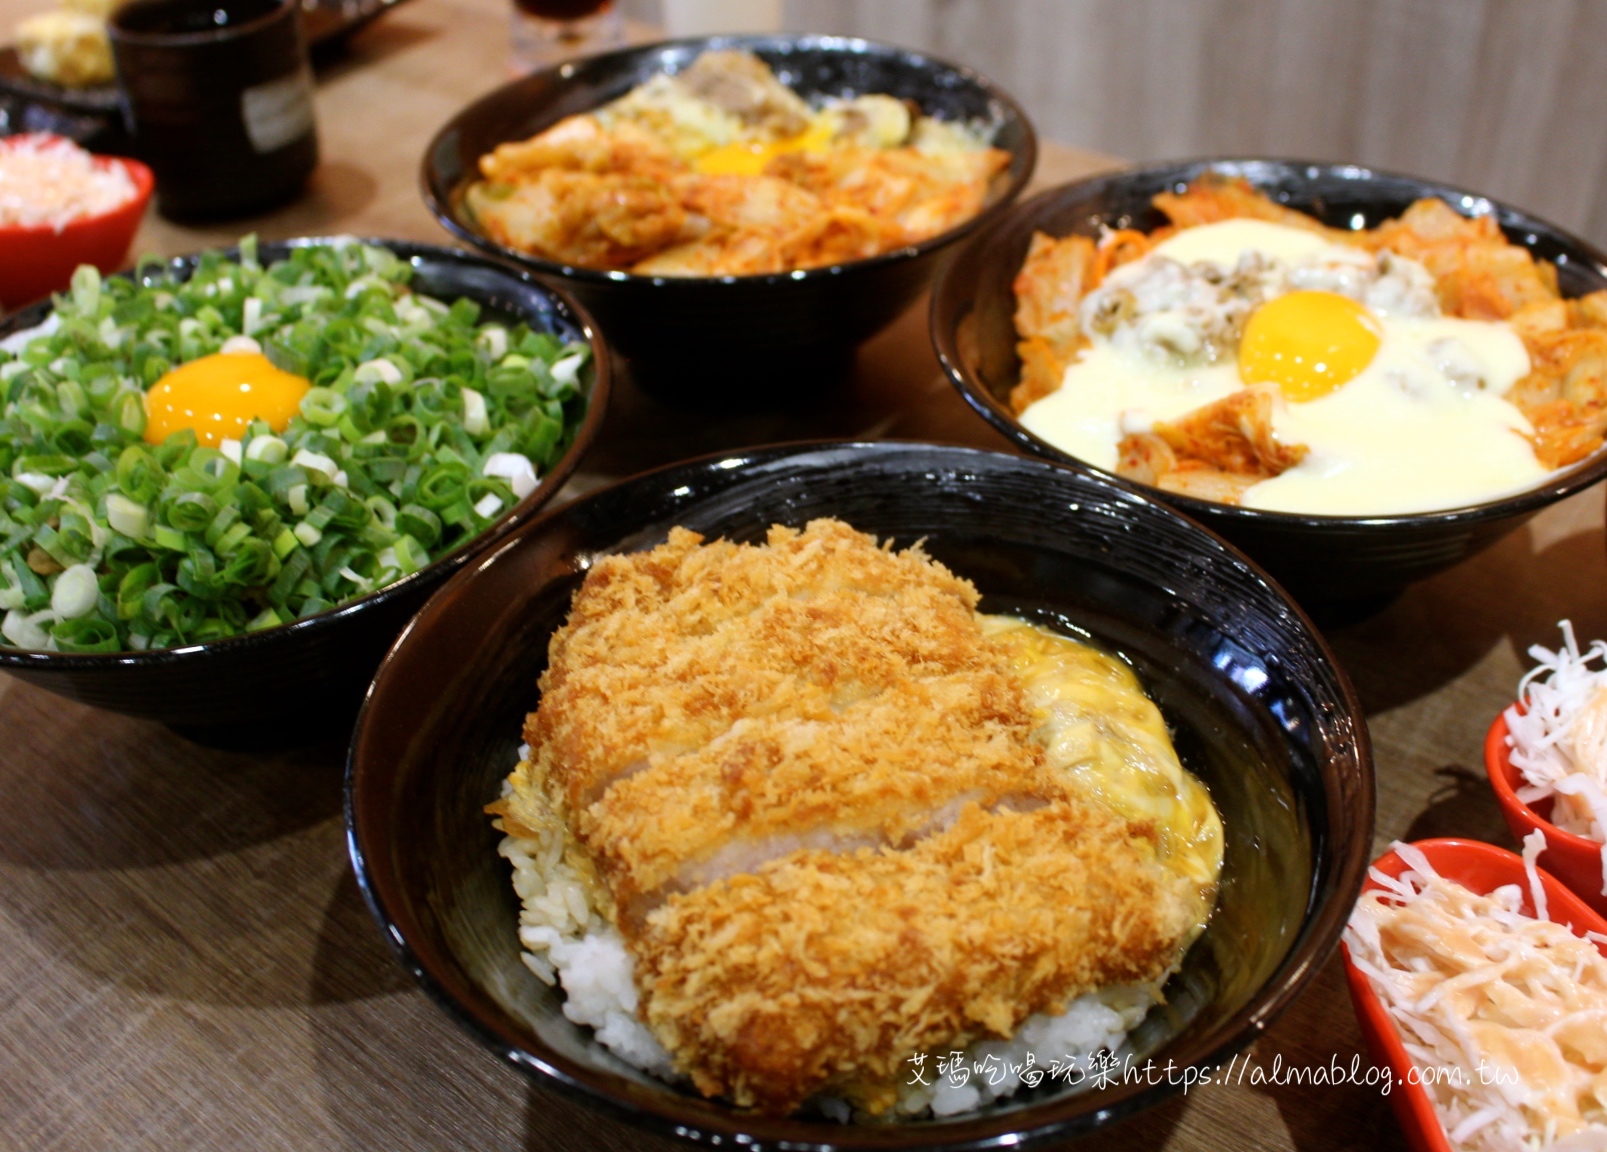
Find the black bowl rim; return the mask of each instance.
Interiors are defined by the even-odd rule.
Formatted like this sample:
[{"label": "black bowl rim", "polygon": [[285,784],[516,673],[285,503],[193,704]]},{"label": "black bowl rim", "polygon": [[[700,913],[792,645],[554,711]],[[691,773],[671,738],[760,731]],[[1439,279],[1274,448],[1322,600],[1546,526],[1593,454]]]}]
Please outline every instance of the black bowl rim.
[{"label": "black bowl rim", "polygon": [[[834,451],[881,454],[939,450],[959,462],[993,459],[1021,467],[1068,472],[1111,490],[1122,499],[1178,517],[1268,585],[1312,641],[1319,656],[1333,672],[1344,714],[1351,722],[1364,806],[1357,845],[1335,844],[1330,860],[1335,878],[1334,890],[1322,904],[1312,892],[1303,921],[1285,956],[1236,1023],[1222,1024],[1192,1067],[1213,1068],[1254,1042],[1305,990],[1336,947],[1367,872],[1376,807],[1376,776],[1365,712],[1346,671],[1308,614],[1260,565],[1215,531],[1129,484],[1039,458],[970,447],[914,441],[803,440],[715,452],[665,465],[621,480],[533,518],[436,591],[393,643],[368,690],[354,727],[345,769],[343,805],[348,853],[364,900],[400,963],[446,1014],[503,1060],[546,1087],[644,1129],[696,1143],[720,1144],[727,1140],[756,1150],[770,1147],[797,1152],[886,1152],[891,1149],[941,1149],[952,1152],[1035,1146],[1102,1128],[1130,1117],[1178,1091],[1179,1082],[1169,1079],[1136,1087],[1094,1113],[1065,1108],[1079,1098],[1052,1098],[1016,1111],[913,1124],[845,1125],[766,1119],[688,1096],[685,1115],[637,1105],[596,1083],[597,1070],[580,1068],[558,1053],[540,1055],[511,1040],[460,1002],[424,964],[390,913],[376,885],[359,828],[357,795],[363,771],[361,750],[369,716],[392,664],[414,630],[503,552],[547,531],[550,525],[583,503],[684,470],[689,474],[735,459],[745,466]],[[1338,791],[1334,773],[1322,774],[1324,798],[1331,807]],[[1027,1120],[1039,1107],[1057,1112],[1033,1124]],[[696,1105],[714,1105],[716,1123]],[[655,1092],[648,1099],[656,1102],[678,1099]]]},{"label": "black bowl rim", "polygon": [[[259,31],[281,19],[285,8],[294,8],[299,16],[300,6],[298,0],[278,0],[270,11],[239,24],[191,32],[155,32],[124,27],[117,12],[106,21],[108,38],[115,42],[120,41],[131,46],[181,49],[201,45],[210,45],[238,39]],[[147,11],[167,2],[167,0],[136,0],[137,5]],[[298,22],[297,31],[299,39],[303,37]],[[131,3],[123,7],[135,7]]]},{"label": "black bowl rim", "polygon": [[[968,243],[965,250],[940,272],[932,288],[928,333],[944,372],[970,407],[1004,436],[1030,454],[1110,479],[1136,484],[1060,449],[1027,430],[968,370],[959,351],[957,328],[962,306],[951,299],[961,289],[952,272],[971,248],[984,248],[1014,220],[1036,212],[1051,203],[1096,191],[1103,186],[1174,173],[1178,178],[1219,166],[1276,165],[1314,177],[1319,172],[1338,174],[1362,184],[1369,178],[1397,180],[1416,186],[1422,196],[1434,196],[1448,201],[1470,199],[1487,205],[1505,228],[1539,227],[1572,247],[1607,281],[1607,254],[1555,225],[1479,193],[1411,175],[1358,164],[1237,155],[1216,156],[1132,166],[1059,185],[1014,205]],[[1427,512],[1384,515],[1331,515],[1263,510],[1208,501],[1140,484],[1136,486],[1197,519],[1216,518],[1235,527],[1320,528],[1339,524],[1377,527],[1444,528],[1471,526],[1529,514],[1598,483],[1607,475],[1606,446],[1531,488],[1477,504]]]},{"label": "black bowl rim", "polygon": [[[480,533],[419,570],[366,595],[304,618],[257,631],[200,643],[167,648],[99,653],[70,653],[0,647],[0,670],[31,672],[106,672],[112,669],[169,664],[201,654],[246,650],[304,634],[317,634],[370,607],[390,601],[455,570],[524,523],[559,491],[594,442],[606,413],[612,386],[612,369],[609,352],[592,317],[568,292],[527,272],[476,253],[415,241],[342,235],[261,242],[259,248],[294,248],[355,243],[383,247],[404,258],[420,257],[486,269],[549,296],[558,306],[558,311],[579,330],[590,345],[595,369],[587,410],[567,451],[531,492]],[[0,320],[0,337],[38,325],[49,316],[56,303],[48,297]],[[162,268],[192,267],[205,252],[162,259]],[[143,261],[133,269],[114,274],[131,280],[153,265]],[[238,258],[238,246],[218,250]]]},{"label": "black bowl rim", "polygon": [[1029,117],[1019,103],[992,80],[974,70],[938,57],[879,41],[844,35],[778,33],[758,35],[728,34],[663,40],[588,57],[584,63],[595,64],[618,58],[647,55],[671,48],[700,46],[706,50],[733,47],[762,48],[770,46],[808,47],[852,53],[878,52],[934,69],[948,70],[982,90],[1014,116],[1025,134],[1020,148],[1011,151],[1012,160],[1022,157],[1021,172],[1010,180],[998,197],[974,216],[936,236],[868,258],[814,268],[738,276],[676,277],[652,276],[590,268],[552,261],[500,244],[460,221],[449,202],[454,190],[448,190],[446,203],[437,194],[432,160],[445,137],[487,103],[536,76],[553,76],[562,81],[575,64],[561,64],[502,85],[459,110],[430,140],[421,162],[420,183],[425,205],[444,229],[480,250],[551,277],[563,277],[589,284],[621,284],[772,285],[817,282],[850,272],[912,259],[960,241],[1013,204],[1032,178],[1037,162],[1037,135]]}]

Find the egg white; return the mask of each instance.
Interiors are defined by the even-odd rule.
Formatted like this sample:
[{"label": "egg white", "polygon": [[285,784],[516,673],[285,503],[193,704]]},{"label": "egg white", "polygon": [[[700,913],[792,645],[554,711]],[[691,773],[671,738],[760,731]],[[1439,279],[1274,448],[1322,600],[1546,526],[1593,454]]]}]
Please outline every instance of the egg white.
[{"label": "egg white", "polygon": [[[1315,401],[1274,403],[1273,426],[1279,440],[1311,449],[1302,464],[1247,489],[1240,502],[1246,507],[1313,514],[1390,515],[1460,507],[1530,488],[1547,474],[1525,437],[1533,428],[1504,395],[1531,367],[1522,341],[1506,323],[1377,314],[1381,347],[1367,367],[1349,382]],[[1158,421],[1171,421],[1244,388],[1233,358],[1195,365],[1152,354],[1129,340],[1097,338],[1067,370],[1061,388],[1031,405],[1020,415],[1023,426],[1058,447],[1098,467],[1115,470],[1122,436],[1148,430]],[[1211,262],[1230,269],[1247,250],[1286,262],[1354,262],[1357,250],[1329,242],[1316,233],[1255,220],[1233,220],[1182,230],[1152,251],[1182,263]]]},{"label": "egg white", "polygon": [[1243,252],[1252,251],[1291,263],[1310,257],[1338,254],[1347,257],[1355,250],[1332,243],[1320,233],[1249,218],[1239,218],[1183,229],[1157,244],[1150,252],[1187,264],[1204,261],[1228,267],[1236,263]]}]

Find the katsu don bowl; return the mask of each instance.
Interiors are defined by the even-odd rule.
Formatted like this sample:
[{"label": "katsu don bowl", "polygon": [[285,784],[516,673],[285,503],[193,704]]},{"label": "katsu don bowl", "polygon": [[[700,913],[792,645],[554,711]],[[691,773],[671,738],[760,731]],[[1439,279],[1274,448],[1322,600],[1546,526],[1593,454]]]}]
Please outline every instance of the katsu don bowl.
[{"label": "katsu don bowl", "polygon": [[[931,445],[830,443],[765,448],[676,465],[592,494],[525,527],[434,597],[393,650],[373,684],[352,745],[346,790],[350,849],[365,896],[404,964],[453,1017],[538,1083],[651,1129],[695,1141],[809,1148],[974,1147],[1067,1138],[1127,1116],[1166,1095],[1165,1078],[1030,1077],[1015,1091],[899,1110],[799,1092],[781,1102],[749,1090],[775,1055],[764,1031],[723,1052],[724,1071],[694,1057],[657,1076],[599,1020],[587,1026],[580,987],[618,978],[544,953],[562,972],[562,986],[531,957],[531,889],[522,912],[509,870],[507,777],[541,756],[524,747],[533,719],[584,680],[587,662],[572,662],[585,598],[657,571],[668,588],[669,559],[789,553],[802,565],[832,538],[869,541],[866,563],[973,590],[977,612],[1042,629],[1057,646],[1081,644],[1142,689],[1182,768],[1203,786],[1219,819],[1220,868],[1204,928],[1165,972],[1161,996],[1128,1019],[1104,1055],[1136,1071],[1150,1058],[1183,1066],[1213,1064],[1254,1039],[1298,994],[1333,948],[1363,876],[1373,820],[1373,774],[1364,720],[1344,676],[1303,614],[1241,554],[1179,515],[1125,487],[1033,459]],[[830,969],[860,926],[878,922],[885,910],[872,899],[839,907],[802,955],[794,988],[768,974],[774,1004],[805,1003],[820,965]],[[837,841],[794,809],[788,836],[851,889],[860,873],[887,864],[907,846]],[[1055,811],[1018,795],[988,809],[919,813],[913,853],[986,816],[1031,822]],[[729,844],[712,849],[729,883],[773,882],[783,861],[745,860]],[[657,923],[664,907],[684,907],[699,891],[694,880],[656,909],[633,903],[619,884],[619,922]],[[782,614],[827,613],[831,579],[778,601]],[[643,843],[683,820],[690,789],[637,827]],[[908,713],[909,739],[963,714],[963,703]],[[711,952],[704,986],[725,979],[736,948]],[[653,788],[655,769],[646,762],[618,775],[633,788]],[[911,911],[909,968],[918,962],[927,928]],[[900,1068],[900,1081],[943,1076],[931,1061]],[[983,982],[979,964],[952,969],[952,983]],[[736,580],[723,580],[707,604],[740,598]],[[930,919],[953,915],[951,893],[935,893]],[[864,997],[898,972],[867,972]],[[601,744],[598,737],[568,745],[578,761]],[[808,627],[774,647],[810,647]],[[974,931],[985,945],[987,909],[979,907]],[[724,775],[734,781],[753,767],[732,761]],[[959,725],[987,728],[1002,710]],[[821,622],[820,649],[840,643]],[[779,939],[804,920],[772,925]]]},{"label": "katsu don bowl", "polygon": [[[562,283],[594,316],[639,383],[661,397],[690,405],[775,406],[801,387],[816,389],[844,368],[855,345],[882,329],[917,299],[955,243],[1007,207],[1027,184],[1036,160],[1035,134],[1025,113],[1005,91],[971,70],[908,50],[853,38],[813,35],[773,35],[688,39],[636,47],[568,63],[509,83],[462,110],[437,133],[424,154],[421,177],[426,204],[442,226],[469,245]],[[856,252],[841,247],[776,264],[724,263],[703,272],[680,259],[671,271],[667,257],[592,260],[606,249],[619,258],[627,251],[614,243],[534,246],[490,226],[475,209],[483,162],[570,118],[579,119],[651,82],[689,73],[708,53],[749,54],[805,104],[875,95],[945,125],[975,124],[1003,165],[987,181],[981,199],[950,220]],[[665,187],[658,174],[619,192],[604,211],[576,211],[585,221],[620,214],[617,202]],[[751,223],[775,210],[767,201],[741,213]],[[855,206],[876,198],[863,188],[848,194]],[[849,227],[838,220],[824,230],[839,239]],[[606,172],[606,160],[587,156],[585,166]],[[611,238],[624,236],[621,228],[608,223],[599,228]]]},{"label": "katsu don bowl", "polygon": [[[1550,224],[1463,190],[1355,166],[1279,160],[1224,159],[1176,162],[1131,169],[1053,189],[1017,206],[975,239],[945,271],[934,290],[931,333],[948,376],[974,410],[1026,452],[1134,480],[1244,549],[1307,606],[1338,616],[1362,609],[1489,546],[1544,507],[1599,481],[1607,470],[1597,437],[1543,460],[1546,410],[1537,405],[1495,419],[1482,438],[1456,439],[1469,412],[1493,411],[1540,375],[1541,359],[1526,359],[1515,313],[1502,337],[1516,349],[1515,382],[1498,399],[1488,361],[1472,373],[1478,384],[1463,390],[1422,385],[1426,375],[1394,358],[1393,333],[1411,328],[1478,327],[1464,316],[1508,317],[1508,309],[1456,299],[1453,281],[1410,260],[1395,260],[1396,273],[1415,272],[1425,283],[1425,319],[1395,320],[1411,311],[1372,293],[1364,320],[1382,316],[1383,346],[1354,384],[1310,404],[1274,399],[1273,438],[1292,453],[1283,463],[1248,462],[1244,479],[1273,478],[1245,492],[1219,471],[1193,472],[1218,482],[1216,488],[1145,468],[1127,448],[1155,442],[1145,418],[1157,411],[1148,395],[1123,411],[1107,456],[1045,422],[1047,406],[1071,398],[1070,385],[1023,407],[1033,366],[1023,361],[1017,291],[1031,247],[1046,241],[1095,244],[1117,235],[1146,240],[1172,221],[1164,209],[1203,185],[1244,189],[1245,210],[1262,216],[1173,230],[1173,240],[1198,239],[1208,230],[1247,226],[1277,231],[1273,218],[1329,229],[1330,250],[1367,237],[1414,230],[1431,218],[1444,239],[1485,229],[1479,242],[1544,289],[1548,308],[1578,310],[1581,300],[1607,286],[1607,257]],[[1351,412],[1362,452],[1376,452],[1404,422],[1393,418],[1414,404],[1426,423],[1419,432],[1397,438],[1408,458],[1368,482],[1368,458],[1329,453],[1315,423],[1319,409]],[[1247,324],[1220,365],[1183,369],[1202,390],[1187,415],[1158,417],[1152,430],[1171,437],[1171,428],[1221,412],[1209,373],[1227,371],[1240,399],[1256,391],[1246,362],[1252,331]],[[1434,489],[1462,463],[1470,470],[1513,454],[1514,472],[1462,488]],[[1587,396],[1601,372],[1581,365],[1558,378],[1556,399],[1568,404]],[[1291,292],[1275,304],[1360,290],[1324,283],[1329,292]],[[1217,449],[1238,445],[1229,421],[1216,423]],[[1066,370],[1068,382],[1101,349],[1097,332],[1092,350]],[[1600,341],[1594,332],[1558,332],[1558,340]],[[1532,453],[1513,432],[1529,435],[1525,417],[1534,417]],[[1306,319],[1295,324],[1313,331],[1326,326]],[[1305,485],[1296,500],[1290,481]]]}]

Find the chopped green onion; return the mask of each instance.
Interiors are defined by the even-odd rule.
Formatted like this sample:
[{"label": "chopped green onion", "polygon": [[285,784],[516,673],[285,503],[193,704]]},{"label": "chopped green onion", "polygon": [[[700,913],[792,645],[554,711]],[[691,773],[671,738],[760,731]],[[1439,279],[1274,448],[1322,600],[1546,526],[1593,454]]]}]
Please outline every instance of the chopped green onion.
[{"label": "chopped green onion", "polygon": [[150,529],[150,520],[148,508],[144,504],[138,503],[119,493],[112,493],[106,497],[106,513],[108,525],[114,530],[134,540],[145,539]]},{"label": "chopped green onion", "polygon": [[486,493],[473,507],[475,514],[483,519],[489,519],[495,516],[503,506],[503,500],[494,493]]},{"label": "chopped green onion", "polygon": [[[443,302],[410,293],[411,265],[383,249],[352,244],[303,247],[264,268],[249,237],[238,260],[205,253],[186,282],[160,264],[143,263],[136,281],[80,269],[55,304],[58,326],[15,351],[0,351],[0,637],[8,644],[79,652],[158,648],[234,635],[312,615],[413,573],[475,533],[534,488],[566,446],[584,405],[579,379],[591,350],[518,325],[480,322],[480,307],[472,301]],[[256,351],[313,384],[287,426],[277,432],[260,419],[217,447],[202,445],[190,428],[148,445],[145,392],[176,365],[219,351]]]},{"label": "chopped green onion", "polygon": [[485,435],[489,429],[489,417],[486,402],[483,395],[471,388],[463,388],[462,397],[464,406],[463,425],[466,431],[477,437]]},{"label": "chopped green onion", "polygon": [[254,436],[246,445],[244,454],[246,459],[271,464],[277,464],[283,462],[288,453],[286,442],[275,435]]},{"label": "chopped green onion", "polygon": [[276,610],[269,607],[252,619],[246,626],[246,631],[258,631],[277,626],[285,622]]},{"label": "chopped green onion", "polygon": [[98,599],[99,589],[94,569],[89,564],[76,564],[65,569],[56,579],[52,590],[51,607],[60,619],[76,619],[85,615],[95,608]]},{"label": "chopped green onion", "polygon": [[8,611],[0,628],[0,635],[16,647],[39,649],[47,647],[50,636],[39,625],[40,618],[49,618],[52,614],[48,612],[30,615],[19,609]]}]

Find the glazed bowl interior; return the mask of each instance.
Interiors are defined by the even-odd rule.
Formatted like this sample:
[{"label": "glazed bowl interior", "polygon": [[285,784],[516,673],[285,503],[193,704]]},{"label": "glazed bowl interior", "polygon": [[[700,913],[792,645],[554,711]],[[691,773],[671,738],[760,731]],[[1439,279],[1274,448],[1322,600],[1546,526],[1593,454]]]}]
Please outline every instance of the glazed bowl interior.
[{"label": "glazed bowl interior", "polygon": [[[481,533],[416,572],[378,591],[286,625],[202,644],[139,652],[73,654],[0,648],[0,669],[54,692],[91,704],[172,724],[206,740],[289,743],[327,731],[348,729],[369,680],[389,644],[431,592],[473,557],[532,516],[563,486],[596,436],[606,408],[610,382],[609,357],[583,308],[533,277],[477,256],[437,246],[371,239],[412,264],[411,288],[447,301],[466,297],[482,305],[482,320],[499,319],[591,344],[595,368],[582,377],[583,390],[575,402],[577,425],[565,454],[529,494]],[[42,324],[53,306],[47,301],[0,321],[0,339]],[[258,246],[263,263],[283,259],[292,248],[328,242],[310,238]],[[186,279],[196,268],[198,256],[170,260],[158,270]],[[157,271],[145,264],[141,276]]]},{"label": "glazed bowl interior", "polygon": [[[1105,474],[1027,430],[1017,419],[1008,396],[1019,380],[1013,283],[1034,233],[1099,235],[1101,227],[1152,230],[1167,220],[1150,202],[1157,192],[1179,190],[1207,171],[1243,178],[1281,204],[1300,210],[1335,228],[1368,229],[1396,216],[1421,197],[1440,197],[1464,215],[1494,213],[1508,239],[1556,265],[1562,295],[1572,297],[1607,287],[1607,256],[1554,226],[1461,189],[1356,166],[1281,160],[1218,159],[1168,163],[1118,172],[1050,190],[1012,208],[973,239],[941,275],[933,295],[930,331],[945,371],[973,409],[1025,452]],[[1383,598],[1488,546],[1547,505],[1598,482],[1607,472],[1607,450],[1600,450],[1527,491],[1461,509],[1408,515],[1326,516],[1264,511],[1216,503],[1149,488],[1150,492],[1237,543],[1307,605],[1331,605]]]},{"label": "glazed bowl interior", "polygon": [[[1008,206],[1026,185],[1036,161],[1035,136],[1026,115],[1008,94],[972,71],[910,51],[857,39],[816,35],[714,36],[655,44],[578,60],[507,84],[464,109],[441,129],[425,151],[421,176],[425,203],[443,226],[470,245],[564,283],[597,317],[612,347],[629,359],[634,373],[662,393],[725,391],[714,379],[729,359],[750,394],[774,380],[816,376],[901,313],[928,285],[940,254]],[[992,129],[994,145],[1011,153],[1008,169],[997,178],[981,214],[933,238],[879,256],[829,267],[741,277],[664,278],[590,269],[549,261],[500,244],[483,234],[464,207],[463,193],[478,176],[478,159],[502,143],[526,139],[562,119],[613,100],[657,74],[682,70],[708,49],[750,50],[771,66],[783,82],[807,99],[885,93],[918,103],[924,112],[948,120],[980,122]],[[754,383],[758,366],[768,374]]]},{"label": "glazed bowl interior", "polygon": [[1333,947],[1362,876],[1372,828],[1373,780],[1365,723],[1347,683],[1301,612],[1231,548],[1165,508],[1108,482],[1026,458],[955,448],[884,443],[787,446],[678,465],[593,494],[529,524],[435,596],[387,658],[372,687],[354,739],[348,774],[348,826],[354,863],[371,907],[407,966],[445,1007],[500,1054],[536,1079],[657,1130],[706,1141],[790,1142],[790,1147],[971,1147],[1003,1139],[1059,1137],[1099,1126],[1149,1104],[1166,1090],[1133,1083],[1094,1091],[1047,1083],[977,1114],[947,1120],[844,1127],[815,1118],[759,1119],[654,1080],[618,1061],[562,1015],[560,997],[519,962],[517,902],[484,809],[516,761],[523,716],[534,708],[550,635],[565,620],[571,595],[597,555],[652,548],[677,524],[713,537],[760,541],[769,525],[833,516],[903,547],[923,539],[930,554],[979,586],[985,611],[1017,613],[1115,652],[1131,662],[1167,719],[1183,762],[1207,784],[1226,824],[1226,866],[1215,916],[1130,1044],[1137,1061],[1161,1053],[1183,1065],[1213,1060],[1247,1043],[1290,1001]]}]

